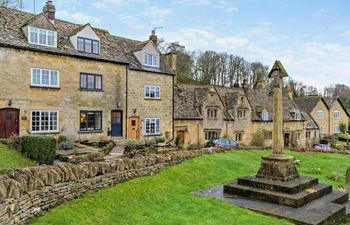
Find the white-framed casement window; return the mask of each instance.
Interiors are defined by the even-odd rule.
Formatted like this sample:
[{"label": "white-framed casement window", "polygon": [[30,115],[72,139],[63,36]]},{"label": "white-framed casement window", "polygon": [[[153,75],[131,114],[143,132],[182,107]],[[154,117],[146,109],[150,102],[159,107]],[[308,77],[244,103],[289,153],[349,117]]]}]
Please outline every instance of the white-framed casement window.
[{"label": "white-framed casement window", "polygon": [[31,127],[31,132],[34,133],[54,133],[59,132],[59,111],[55,110],[32,110],[30,115],[31,123],[30,121]]},{"label": "white-framed casement window", "polygon": [[334,125],[333,130],[334,133],[340,133],[340,126],[338,125]]},{"label": "white-framed casement window", "polygon": [[160,86],[155,86],[145,85],[144,88],[144,97],[148,99],[160,99],[160,93],[161,91]]},{"label": "white-framed casement window", "polygon": [[340,118],[340,112],[338,111],[334,111],[334,119],[339,120]]},{"label": "white-framed casement window", "polygon": [[38,28],[30,27],[28,27],[28,34],[29,38],[28,39],[30,44],[34,44],[51,47],[57,47],[57,32]]},{"label": "white-framed casement window", "polygon": [[157,58],[159,58],[155,55],[150,54],[146,53],[145,52],[144,59],[144,65],[154,67],[158,67],[157,62]]},{"label": "white-framed casement window", "polygon": [[148,135],[159,135],[160,133],[160,118],[146,118],[145,121],[145,134]]},{"label": "white-framed casement window", "polygon": [[262,120],[264,121],[268,121],[269,119],[269,113],[265,111],[263,112],[262,113]]},{"label": "white-framed casement window", "polygon": [[324,114],[323,111],[317,111],[316,116],[317,119],[323,119],[324,118]]},{"label": "white-framed casement window", "polygon": [[319,130],[320,134],[323,134],[323,125],[319,125]]},{"label": "white-framed casement window", "polygon": [[59,86],[59,71],[55,70],[45,69],[36,68],[32,68],[31,71],[31,86],[46,87],[51,87],[58,88]]}]

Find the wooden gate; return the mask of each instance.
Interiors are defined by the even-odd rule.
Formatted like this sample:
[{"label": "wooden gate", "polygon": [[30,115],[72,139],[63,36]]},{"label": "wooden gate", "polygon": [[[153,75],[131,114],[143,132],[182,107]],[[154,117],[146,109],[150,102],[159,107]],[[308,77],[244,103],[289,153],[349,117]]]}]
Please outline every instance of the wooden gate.
[{"label": "wooden gate", "polygon": [[0,138],[8,138],[14,135],[19,135],[19,109],[7,108],[3,109],[0,109]]}]

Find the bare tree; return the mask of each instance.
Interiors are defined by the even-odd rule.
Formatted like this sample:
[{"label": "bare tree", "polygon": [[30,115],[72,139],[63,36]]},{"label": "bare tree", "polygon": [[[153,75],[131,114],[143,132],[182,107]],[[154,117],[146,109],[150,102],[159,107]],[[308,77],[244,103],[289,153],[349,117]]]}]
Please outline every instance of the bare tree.
[{"label": "bare tree", "polygon": [[10,8],[19,9],[22,3],[22,1],[20,0],[0,0],[0,6],[2,7],[6,7]]}]

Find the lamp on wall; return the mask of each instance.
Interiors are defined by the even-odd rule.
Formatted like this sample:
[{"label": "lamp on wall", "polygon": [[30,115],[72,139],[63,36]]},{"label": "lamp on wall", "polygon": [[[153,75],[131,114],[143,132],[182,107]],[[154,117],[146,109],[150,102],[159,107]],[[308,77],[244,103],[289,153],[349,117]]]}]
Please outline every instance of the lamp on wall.
[{"label": "lamp on wall", "polygon": [[12,102],[11,98],[8,102],[8,106],[11,107],[12,106]]},{"label": "lamp on wall", "polygon": [[137,110],[137,108],[134,108],[133,111],[134,114],[136,114]]},{"label": "lamp on wall", "polygon": [[117,108],[121,108],[122,107],[122,103],[121,102],[117,102]]}]

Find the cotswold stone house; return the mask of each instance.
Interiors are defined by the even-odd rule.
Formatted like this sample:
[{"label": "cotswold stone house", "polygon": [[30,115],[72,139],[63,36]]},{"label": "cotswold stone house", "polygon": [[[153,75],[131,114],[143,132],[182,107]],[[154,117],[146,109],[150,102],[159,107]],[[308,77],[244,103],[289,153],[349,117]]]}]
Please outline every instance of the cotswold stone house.
[{"label": "cotswold stone house", "polygon": [[298,106],[308,113],[311,118],[318,124],[319,128],[319,132],[322,137],[330,135],[337,133],[340,133],[340,125],[344,124],[347,129],[349,122],[349,113],[346,109],[342,103],[339,98],[332,99],[315,96],[310,96],[301,98],[294,99]]},{"label": "cotswold stone house", "polygon": [[166,59],[174,59],[173,57],[161,55],[153,43],[156,39],[155,32],[151,35],[150,40],[143,42],[132,40],[111,35],[108,31],[94,28],[90,24],[80,25],[60,20],[55,18],[55,8],[52,1],[48,1],[40,14],[36,15],[0,7],[0,76],[2,81],[0,85],[0,138],[7,138],[12,135],[39,134],[62,134],[77,139],[86,139],[94,137],[105,138],[109,136],[121,141],[128,138],[135,139],[141,139],[149,136],[162,137],[173,139],[173,98],[174,72],[167,64]]},{"label": "cotswold stone house", "polygon": [[[249,145],[252,141],[253,137],[259,133],[263,133],[264,146],[272,146],[273,114],[273,97],[266,95],[265,85],[264,81],[260,81],[256,90],[248,90],[243,83],[243,88],[228,88],[212,86],[202,86],[177,84],[175,88],[175,135],[181,144],[187,145],[192,144],[204,144],[211,139],[220,138],[227,138],[235,140],[242,144]],[[303,147],[308,146],[319,141],[319,136],[318,127],[314,120],[305,112],[298,108],[298,107],[290,97],[284,97],[283,101],[284,127],[284,133],[285,147]]]}]

